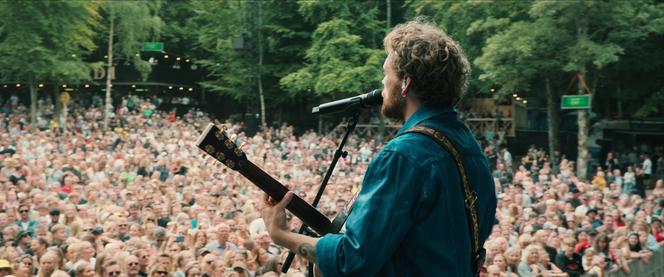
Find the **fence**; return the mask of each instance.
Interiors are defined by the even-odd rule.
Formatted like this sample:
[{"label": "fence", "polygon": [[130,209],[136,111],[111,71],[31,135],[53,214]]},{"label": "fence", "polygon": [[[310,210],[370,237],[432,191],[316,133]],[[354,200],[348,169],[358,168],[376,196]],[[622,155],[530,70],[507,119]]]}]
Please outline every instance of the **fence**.
[{"label": "fence", "polygon": [[[503,119],[499,121],[494,118],[468,118],[463,120],[472,132],[479,137],[484,135],[487,130],[496,132],[499,131],[505,131],[506,136],[515,136],[514,121],[510,118]],[[358,124],[356,126],[357,134],[362,135],[369,135],[380,134],[380,125],[376,124]],[[382,136],[389,136],[394,135],[401,126],[399,125],[392,125],[386,124],[383,129]],[[335,127],[341,129],[346,129],[346,123],[343,122]],[[497,132],[495,135],[498,136]]]},{"label": "fence", "polygon": [[629,264],[631,272],[628,274],[621,270],[610,272],[605,275],[607,277],[660,277],[664,276],[664,247],[660,247],[658,251],[654,253],[653,257],[650,259],[648,264],[644,264],[641,260],[631,261]]}]

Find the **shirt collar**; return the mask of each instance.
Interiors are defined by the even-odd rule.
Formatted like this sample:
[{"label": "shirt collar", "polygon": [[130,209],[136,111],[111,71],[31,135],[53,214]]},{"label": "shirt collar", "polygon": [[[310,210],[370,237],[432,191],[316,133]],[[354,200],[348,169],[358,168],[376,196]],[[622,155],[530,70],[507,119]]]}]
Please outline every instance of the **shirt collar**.
[{"label": "shirt collar", "polygon": [[426,105],[417,109],[409,118],[400,129],[396,136],[401,134],[410,128],[417,125],[426,120],[440,115],[447,114],[454,114],[456,117],[456,109],[452,106],[440,106]]}]

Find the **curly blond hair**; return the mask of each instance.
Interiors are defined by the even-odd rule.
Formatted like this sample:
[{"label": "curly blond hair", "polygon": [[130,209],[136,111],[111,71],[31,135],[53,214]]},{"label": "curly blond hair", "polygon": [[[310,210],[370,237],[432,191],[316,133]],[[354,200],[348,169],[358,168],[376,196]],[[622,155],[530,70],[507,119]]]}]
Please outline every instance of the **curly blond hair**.
[{"label": "curly blond hair", "polygon": [[400,79],[407,77],[411,78],[411,90],[423,104],[432,103],[436,104],[453,105],[459,100],[465,91],[467,84],[467,79],[470,72],[470,65],[458,44],[443,31],[421,16],[411,21],[397,26],[384,38],[384,47]]}]

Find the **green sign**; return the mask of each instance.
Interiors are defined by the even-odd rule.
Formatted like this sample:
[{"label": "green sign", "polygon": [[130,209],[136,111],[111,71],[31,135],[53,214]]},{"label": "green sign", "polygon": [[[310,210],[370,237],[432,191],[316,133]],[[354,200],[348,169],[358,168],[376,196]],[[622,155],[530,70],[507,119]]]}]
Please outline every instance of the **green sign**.
[{"label": "green sign", "polygon": [[561,108],[564,109],[589,109],[591,105],[591,96],[589,95],[564,95],[563,97],[562,95]]},{"label": "green sign", "polygon": [[150,51],[161,52],[164,50],[164,46],[163,42],[145,42],[143,46],[143,51]]}]

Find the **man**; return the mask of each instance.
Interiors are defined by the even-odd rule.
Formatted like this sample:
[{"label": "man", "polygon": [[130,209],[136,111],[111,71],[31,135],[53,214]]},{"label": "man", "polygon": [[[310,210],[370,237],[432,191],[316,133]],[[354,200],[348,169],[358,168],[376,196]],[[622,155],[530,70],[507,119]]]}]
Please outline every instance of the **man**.
[{"label": "man", "polygon": [[18,209],[19,213],[19,220],[16,221],[16,225],[18,225],[20,229],[20,230],[25,231],[29,233],[31,237],[34,236],[34,232],[36,227],[40,225],[38,221],[31,219],[31,213],[30,206],[27,204],[20,204]]},{"label": "man", "polygon": [[204,248],[216,253],[220,257],[224,257],[225,253],[225,249],[229,249],[233,250],[233,251],[237,249],[237,246],[231,242],[228,241],[229,237],[230,227],[223,223],[218,225],[216,230],[217,240],[209,243]]},{"label": "man", "polygon": [[652,167],[653,165],[649,155],[648,153],[642,155],[643,162],[642,165],[643,171],[647,178],[645,179],[649,179],[652,174]]},{"label": "man", "polygon": [[556,257],[555,262],[556,266],[566,273],[571,277],[579,277],[585,272],[582,264],[582,260],[581,255],[575,252],[575,247],[576,241],[572,238],[567,238],[563,240],[563,251],[559,253]]},{"label": "man", "polygon": [[385,49],[388,54],[384,64],[382,115],[405,122],[396,137],[388,143],[372,161],[367,171],[353,210],[347,221],[345,234],[328,234],[319,239],[292,233],[288,230],[284,208],[293,196],[290,191],[279,204],[268,198],[262,214],[269,233],[275,243],[286,247],[316,263],[324,276],[474,276],[471,250],[471,240],[462,186],[455,161],[436,141],[424,135],[411,133],[402,135],[407,129],[420,124],[430,126],[446,135],[460,152],[471,187],[477,194],[479,245],[483,245],[490,232],[495,220],[496,199],[493,181],[487,160],[472,133],[457,117],[454,106],[462,95],[469,70],[469,65],[457,43],[436,27],[419,19],[396,27],[385,39]]},{"label": "man", "polygon": [[140,250],[136,250],[133,252],[133,256],[135,256],[138,258],[139,266],[139,271],[138,276],[145,277],[148,275],[148,268],[150,264],[150,257],[148,253],[146,251],[139,249]]},{"label": "man", "polygon": [[60,210],[56,208],[52,208],[49,213],[50,219],[49,225],[48,226],[48,230],[51,230],[52,227],[57,224],[61,223],[60,220]]},{"label": "man", "polygon": [[201,276],[207,276],[207,277],[211,276],[215,276],[214,262],[218,260],[218,257],[213,253],[208,253],[203,257],[202,264],[202,269],[203,275]]},{"label": "man", "polygon": [[127,218],[123,217],[119,217],[116,222],[117,226],[118,226],[117,231],[116,238],[124,242],[128,241],[131,238],[128,234],[129,229],[128,224]]},{"label": "man", "polygon": [[141,276],[140,273],[141,266],[140,266],[138,257],[134,255],[130,255],[126,260],[126,268],[127,276],[130,277],[137,277]]},{"label": "man", "polygon": [[28,254],[32,253],[32,250],[30,249],[31,245],[31,239],[30,234],[26,231],[22,230],[17,233],[17,234],[15,238],[15,246],[20,253],[21,254]]}]

